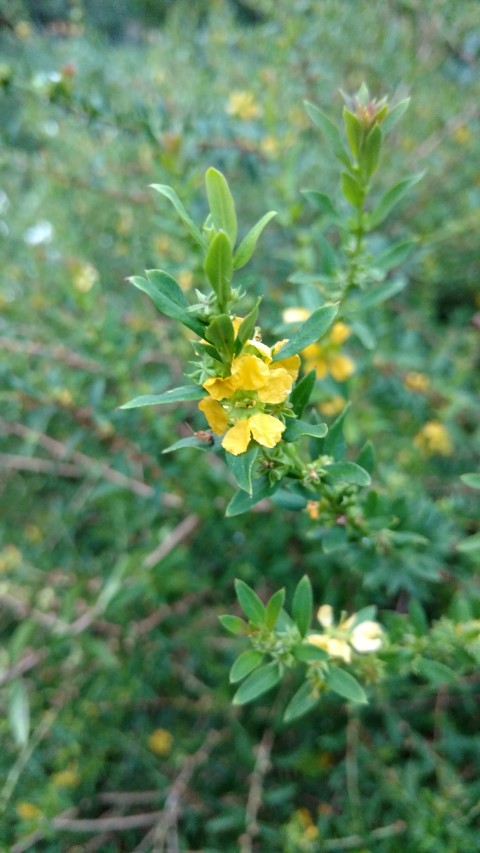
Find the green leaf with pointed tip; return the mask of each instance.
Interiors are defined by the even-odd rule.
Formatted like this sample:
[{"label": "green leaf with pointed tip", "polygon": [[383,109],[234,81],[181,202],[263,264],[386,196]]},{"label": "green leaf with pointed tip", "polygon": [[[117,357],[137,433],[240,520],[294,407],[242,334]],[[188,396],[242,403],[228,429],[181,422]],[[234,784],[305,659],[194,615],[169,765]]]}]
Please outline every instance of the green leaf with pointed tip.
[{"label": "green leaf with pointed tip", "polygon": [[319,647],[307,642],[295,647],[293,653],[296,659],[303,662],[323,662],[329,660],[330,657],[327,651]]},{"label": "green leaf with pointed tip", "polygon": [[184,224],[186,225],[190,233],[196,241],[198,243],[205,248],[206,242],[200,230],[195,224],[185,209],[178,196],[172,188],[167,185],[151,184],[151,188],[155,190],[165,197],[172,203]]},{"label": "green leaf with pointed tip", "polygon": [[341,219],[340,215],[329,196],[321,191],[306,189],[301,191],[311,204],[315,206],[323,215],[327,216],[335,221],[337,221]]},{"label": "green leaf with pointed tip", "polygon": [[280,486],[279,481],[271,485],[266,477],[262,477],[252,482],[252,494],[250,495],[245,491],[241,490],[236,493],[228,504],[225,515],[231,517],[245,513],[262,500],[271,497],[277,490]]},{"label": "green leaf with pointed tip", "polygon": [[357,464],[349,461],[340,461],[324,467],[325,474],[336,481],[342,481],[361,486],[368,486],[371,482],[371,478],[368,472]]},{"label": "green leaf with pointed tip", "polygon": [[201,441],[193,435],[179,440],[162,450],[162,454],[167,454],[185,448],[193,448],[202,451],[208,451],[212,445]]},{"label": "green leaf with pointed tip", "polygon": [[428,632],[428,622],[425,610],[417,598],[412,598],[409,603],[408,608],[408,613],[414,628],[418,636],[422,637]]},{"label": "green leaf with pointed tip", "polygon": [[233,268],[236,270],[245,266],[252,256],[259,238],[266,225],[277,215],[276,211],[270,211],[261,218],[253,227],[243,239],[233,257]]},{"label": "green leaf with pointed tip", "polygon": [[458,676],[456,672],[444,664],[438,661],[420,657],[414,662],[414,671],[431,683],[433,686],[438,687],[444,684],[452,684],[458,681]]},{"label": "green leaf with pointed tip", "polygon": [[307,112],[314,123],[321,131],[323,135],[340,161],[348,167],[351,167],[347,152],[344,148],[339,130],[333,122],[315,105],[308,101],[304,101],[304,105]]},{"label": "green leaf with pointed tip", "polygon": [[251,649],[242,653],[235,661],[230,670],[229,677],[230,683],[235,683],[243,679],[262,664],[264,657],[263,653]]},{"label": "green leaf with pointed tip", "polygon": [[328,429],[327,425],[323,423],[311,424],[301,420],[295,420],[291,419],[288,423],[282,437],[286,442],[294,442],[304,436],[310,436],[318,438],[322,438],[326,436]]},{"label": "green leaf with pointed tip", "polygon": [[357,465],[366,470],[370,474],[372,473],[375,466],[375,453],[373,445],[371,441],[367,440],[359,454],[356,461]]},{"label": "green leaf with pointed tip", "polygon": [[285,589],[283,588],[272,595],[266,606],[265,621],[266,627],[273,631],[279,615],[285,600]]},{"label": "green leaf with pointed tip", "polygon": [[232,248],[228,237],[225,231],[220,231],[213,239],[209,246],[205,262],[205,269],[209,282],[217,297],[218,303],[221,309],[224,311],[231,294],[231,283],[233,271],[232,260]]},{"label": "green leaf with pointed tip", "polygon": [[330,665],[329,669],[325,676],[325,680],[329,688],[342,697],[353,703],[364,704],[369,703],[364,690],[357,680],[348,672],[334,665]]},{"label": "green leaf with pointed tip", "polygon": [[472,488],[476,489],[480,489],[480,473],[468,473],[461,475],[460,479],[467,485]]},{"label": "green leaf with pointed tip", "polygon": [[333,456],[335,460],[341,459],[345,448],[345,441],[343,435],[343,427],[345,419],[350,407],[349,402],[347,404],[330,427],[321,449],[322,453]]},{"label": "green leaf with pointed tip", "polygon": [[254,671],[238,689],[232,700],[234,705],[241,705],[246,704],[254,700],[268,691],[278,684],[281,679],[281,674],[278,664],[274,663],[270,663]]},{"label": "green leaf with pointed tip", "polygon": [[274,362],[287,358],[300,352],[310,344],[319,340],[328,330],[332,324],[335,317],[338,312],[338,304],[332,304],[323,306],[315,310],[310,316],[292,336],[288,341],[273,357]]},{"label": "green leaf with pointed tip", "polygon": [[307,404],[314,389],[316,380],[316,370],[312,370],[302,378],[294,387],[291,393],[290,398],[293,410],[298,419],[300,418]]},{"label": "green leaf with pointed tip", "polygon": [[480,550],[480,532],[470,536],[457,544],[457,550],[463,553],[469,554]]},{"label": "green leaf with pointed tip", "polygon": [[358,209],[362,207],[365,197],[365,193],[358,181],[348,172],[341,172],[341,184],[343,195],[354,207]]},{"label": "green leaf with pointed tip", "polygon": [[390,188],[380,200],[366,220],[368,230],[371,230],[379,226],[392,210],[408,192],[412,187],[422,179],[424,172],[416,175],[403,179]]},{"label": "green leaf with pointed tip", "polygon": [[256,303],[243,320],[238,330],[235,342],[235,353],[238,354],[241,350],[246,341],[252,338],[255,329],[261,297],[258,297]]},{"label": "green leaf with pointed tip", "polygon": [[407,283],[406,279],[399,279],[394,279],[376,287],[372,287],[370,291],[366,292],[355,298],[355,305],[359,311],[366,311],[378,304],[380,304],[403,290]]},{"label": "green leaf with pointed tip", "polygon": [[122,405],[119,409],[128,409],[154,405],[163,405],[178,402],[183,402],[199,400],[208,395],[202,387],[192,385],[175,388],[157,395],[146,395],[138,397]]},{"label": "green leaf with pointed tip", "polygon": [[212,167],[207,170],[205,178],[208,201],[213,222],[216,229],[225,231],[229,239],[232,249],[235,245],[237,237],[237,219],[234,201],[225,177],[221,172]]},{"label": "green leaf with pointed tip", "polygon": [[227,452],[225,454],[226,463],[234,478],[239,488],[246,492],[251,496],[253,491],[252,482],[252,471],[259,451],[259,447],[254,445],[245,453],[235,456]]},{"label": "green leaf with pointed tip", "polygon": [[219,620],[224,628],[231,633],[235,635],[246,635],[248,632],[248,626],[242,618],[233,615],[227,614],[225,615],[219,616]]},{"label": "green leaf with pointed tip", "polygon": [[139,276],[133,276],[128,279],[133,285],[147,294],[160,312],[169,317],[177,320],[197,334],[203,337],[204,324],[194,316],[188,313],[188,304],[177,282],[168,274],[159,270],[148,270],[146,279]]},{"label": "green leaf with pointed tip", "polygon": [[313,596],[311,583],[307,575],[304,575],[298,583],[294,595],[292,609],[293,620],[297,626],[302,637],[305,636],[310,626],[313,612]]},{"label": "green leaf with pointed tip", "polygon": [[407,240],[395,244],[379,256],[373,260],[373,266],[385,273],[394,267],[401,265],[409,256],[415,247],[415,240]]},{"label": "green leaf with pointed tip", "polygon": [[379,126],[375,125],[368,135],[364,145],[364,148],[362,154],[362,165],[369,180],[377,169],[381,153],[383,141],[383,135]]},{"label": "green leaf with pointed tip", "polygon": [[246,583],[239,579],[235,579],[235,587],[236,593],[239,603],[247,618],[253,623],[263,625],[265,618],[265,607],[255,592]]},{"label": "green leaf with pointed tip", "polygon": [[220,314],[213,318],[204,332],[205,337],[215,348],[226,364],[230,365],[232,359],[234,348],[234,330],[232,321],[227,314]]},{"label": "green leaf with pointed tip", "polygon": [[382,124],[383,128],[386,133],[390,132],[390,131],[401,118],[407,109],[410,103],[410,98],[408,97],[401,101],[392,108],[389,108],[387,115]]},{"label": "green leaf with pointed tip", "polygon": [[357,116],[344,107],[343,110],[343,116],[346,134],[350,149],[355,159],[358,161],[361,145],[363,133],[362,126]]},{"label": "green leaf with pointed tip", "polygon": [[315,707],[319,702],[319,696],[313,693],[311,684],[304,682],[291,699],[284,712],[283,718],[283,722],[287,724],[303,716]]}]

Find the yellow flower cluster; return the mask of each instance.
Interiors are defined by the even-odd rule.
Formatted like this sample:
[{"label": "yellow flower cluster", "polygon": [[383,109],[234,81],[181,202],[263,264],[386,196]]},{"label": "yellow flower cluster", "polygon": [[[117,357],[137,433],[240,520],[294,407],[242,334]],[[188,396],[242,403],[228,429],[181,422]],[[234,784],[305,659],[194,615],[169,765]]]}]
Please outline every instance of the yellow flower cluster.
[{"label": "yellow flower cluster", "polygon": [[212,430],[218,435],[225,434],[221,444],[231,455],[239,455],[247,451],[251,439],[264,447],[273,448],[280,440],[286,426],[277,415],[288,397],[299,370],[300,360],[297,355],[273,363],[273,357],[287,341],[280,341],[272,349],[257,340],[249,340],[242,351],[232,362],[229,375],[225,377],[210,377],[202,384],[209,396],[200,401],[199,408],[204,414]]},{"label": "yellow flower cluster", "polygon": [[226,110],[228,114],[246,121],[253,119],[261,115],[262,110],[256,101],[252,92],[248,91],[235,91],[230,94]]},{"label": "yellow flower cluster", "polygon": [[154,730],[150,735],[148,739],[148,748],[158,756],[167,756],[171,751],[173,743],[173,735],[167,730],[160,728]]},{"label": "yellow flower cluster", "polygon": [[435,419],[427,422],[424,426],[414,438],[414,443],[417,447],[428,455],[435,455],[450,456],[453,451],[453,445],[449,433],[443,424]]},{"label": "yellow flower cluster", "polygon": [[[310,344],[301,353],[305,361],[306,373],[314,369],[318,379],[323,379],[329,374],[338,382],[346,381],[355,371],[355,365],[350,357],[340,354],[340,347],[349,337],[351,333],[350,327],[342,321],[338,321],[332,327],[329,334],[320,342]],[[286,323],[301,322],[308,318],[310,312],[302,308],[291,308],[284,311],[283,318]]]},{"label": "yellow flower cluster", "polygon": [[313,633],[306,638],[309,643],[326,651],[332,657],[342,659],[346,664],[351,662],[352,649],[359,653],[376,652],[382,646],[382,630],[380,625],[372,620],[366,620],[355,625],[356,613],[344,619],[337,626],[334,624],[333,611],[331,605],[325,604],[320,607],[317,614],[317,618],[325,633]]}]

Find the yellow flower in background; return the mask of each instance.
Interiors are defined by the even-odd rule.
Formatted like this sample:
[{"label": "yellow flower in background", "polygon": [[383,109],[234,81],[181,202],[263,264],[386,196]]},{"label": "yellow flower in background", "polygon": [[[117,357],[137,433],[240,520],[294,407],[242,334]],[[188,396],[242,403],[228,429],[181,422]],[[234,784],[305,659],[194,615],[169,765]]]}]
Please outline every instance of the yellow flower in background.
[{"label": "yellow flower in background", "polygon": [[414,392],[423,393],[427,391],[430,385],[429,378],[425,374],[414,371],[408,371],[404,378],[404,384],[407,389]]},{"label": "yellow flower in background", "polygon": [[76,290],[82,293],[86,293],[90,291],[94,285],[99,281],[99,273],[93,265],[87,263],[80,266],[74,274],[73,279],[73,285]]},{"label": "yellow flower in background", "polygon": [[227,105],[226,110],[229,115],[248,121],[261,115],[262,109],[255,100],[253,93],[249,91],[236,91],[231,93]]},{"label": "yellow flower in background", "polygon": [[344,409],[346,404],[346,400],[342,396],[338,395],[334,395],[334,396],[326,400],[319,403],[318,407],[321,413],[327,416],[331,416],[332,417],[339,414]]},{"label": "yellow flower in background", "polygon": [[173,737],[171,733],[164,729],[160,728],[153,731],[148,738],[148,748],[157,755],[162,757],[168,755],[171,751],[173,743]]},{"label": "yellow flower in background", "polygon": [[453,451],[453,445],[449,434],[445,426],[439,420],[432,420],[427,422],[414,438],[414,445],[428,455],[435,455],[450,456]]},{"label": "yellow flower in background", "polygon": [[[315,370],[318,379],[324,379],[329,373],[337,382],[342,382],[349,378],[355,371],[355,364],[352,359],[340,353],[340,346],[350,337],[351,331],[350,327],[342,321],[338,321],[332,327],[328,335],[320,342],[312,343],[303,350],[301,354],[304,359],[305,372]],[[283,320],[288,323],[304,322],[311,313],[305,309],[300,307],[286,309],[283,313]]]},{"label": "yellow flower in background", "polygon": [[331,657],[340,659],[347,663],[351,663],[352,649],[358,653],[371,653],[379,650],[383,640],[383,632],[380,624],[372,620],[365,620],[355,625],[356,613],[341,620],[339,624],[335,626],[333,609],[331,605],[325,604],[320,607],[317,613],[317,618],[324,631],[323,633],[312,633],[306,638],[307,642],[326,651]]},{"label": "yellow flower in background", "polygon": [[32,820],[38,818],[42,816],[42,812],[40,808],[34,804],[26,801],[19,802],[16,807],[16,811],[19,817],[25,820]]},{"label": "yellow flower in background", "polygon": [[66,770],[55,773],[51,776],[51,782],[55,787],[64,788],[76,787],[80,781],[80,777],[76,771],[72,769],[66,769]]}]

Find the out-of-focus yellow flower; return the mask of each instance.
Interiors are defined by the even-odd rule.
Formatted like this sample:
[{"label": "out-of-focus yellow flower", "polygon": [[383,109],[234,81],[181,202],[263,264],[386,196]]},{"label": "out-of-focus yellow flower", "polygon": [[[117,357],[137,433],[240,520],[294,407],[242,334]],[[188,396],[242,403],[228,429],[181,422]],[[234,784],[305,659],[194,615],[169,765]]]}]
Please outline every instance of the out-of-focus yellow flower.
[{"label": "out-of-focus yellow flower", "polygon": [[15,33],[17,37],[23,40],[27,39],[31,36],[32,32],[32,27],[30,23],[25,20],[20,20],[15,26]]},{"label": "out-of-focus yellow flower", "polygon": [[474,138],[472,132],[468,126],[464,125],[460,125],[460,126],[456,128],[453,135],[456,142],[461,145],[466,145],[470,143]]},{"label": "out-of-focus yellow flower", "polygon": [[344,409],[346,404],[346,400],[342,396],[338,395],[335,395],[327,400],[320,402],[318,406],[321,413],[329,417],[333,417],[338,414]]},{"label": "out-of-focus yellow flower", "polygon": [[171,751],[173,743],[173,737],[171,733],[164,729],[160,728],[153,731],[148,738],[148,748],[158,756],[167,756]]},{"label": "out-of-focus yellow flower", "polygon": [[24,527],[23,532],[25,537],[29,542],[37,544],[43,541],[43,533],[40,526],[30,523]]},{"label": "out-of-focus yellow flower", "polygon": [[164,254],[171,249],[171,241],[165,235],[161,235],[155,239],[153,244],[155,251],[160,254]]},{"label": "out-of-focus yellow flower", "polygon": [[284,310],[282,314],[282,318],[285,323],[293,323],[302,322],[309,318],[311,312],[304,308],[300,307],[291,307]]},{"label": "out-of-focus yellow flower", "polygon": [[76,290],[82,293],[86,293],[90,291],[94,285],[99,279],[99,274],[93,265],[87,263],[80,266],[73,276],[73,285]]},{"label": "out-of-focus yellow flower", "polygon": [[262,110],[251,91],[235,91],[230,94],[227,105],[226,110],[229,115],[248,121],[261,115]]},{"label": "out-of-focus yellow flower", "polygon": [[277,157],[280,149],[279,140],[272,135],[268,135],[263,137],[259,144],[260,150],[268,157],[274,158]]},{"label": "out-of-focus yellow flower", "polygon": [[193,274],[187,270],[182,270],[177,276],[177,280],[182,290],[187,291],[191,288],[193,280]]},{"label": "out-of-focus yellow flower", "polygon": [[[306,347],[301,354],[304,359],[306,371],[315,370],[318,379],[324,379],[329,373],[337,382],[342,382],[349,378],[355,371],[355,365],[352,359],[340,353],[340,346],[350,337],[351,331],[350,327],[342,321],[338,321],[332,327],[329,333],[321,342],[313,343]],[[310,312],[302,307],[286,309],[283,315],[284,322],[301,322],[308,318]]]},{"label": "out-of-focus yellow flower", "polygon": [[414,392],[423,393],[427,391],[430,385],[429,379],[424,373],[413,371],[406,372],[404,379],[404,384],[407,389]]},{"label": "out-of-focus yellow flower", "polygon": [[366,620],[355,625],[356,613],[341,620],[339,624],[335,626],[333,609],[330,605],[326,604],[320,607],[317,613],[317,618],[325,633],[313,633],[307,636],[307,642],[326,651],[331,657],[340,659],[347,663],[351,663],[352,649],[358,653],[369,653],[378,651],[382,644],[383,632],[381,626],[373,620]]},{"label": "out-of-focus yellow flower", "polygon": [[73,401],[73,397],[69,389],[65,388],[57,388],[53,390],[53,399],[61,405],[67,407],[72,405]]},{"label": "out-of-focus yellow flower", "polygon": [[427,422],[414,438],[414,444],[421,450],[428,455],[435,455],[450,456],[453,451],[453,445],[449,434],[445,426],[440,421],[432,420]]},{"label": "out-of-focus yellow flower", "polygon": [[0,573],[11,571],[19,567],[22,561],[22,552],[14,545],[7,545],[0,553]]},{"label": "out-of-focus yellow flower", "polygon": [[76,787],[80,781],[80,776],[74,769],[67,769],[53,774],[51,777],[51,781],[54,786],[60,788],[69,788]]},{"label": "out-of-focus yellow flower", "polygon": [[38,818],[42,816],[42,812],[40,808],[34,804],[26,801],[19,802],[16,807],[16,811],[19,817],[25,820],[32,820]]},{"label": "out-of-focus yellow flower", "polygon": [[317,520],[319,516],[319,501],[308,501],[306,506],[306,510],[311,520]]},{"label": "out-of-focus yellow flower", "polygon": [[349,337],[351,333],[350,327],[341,321],[337,321],[333,326],[330,332],[329,337],[331,342],[336,345],[340,345],[346,341]]}]

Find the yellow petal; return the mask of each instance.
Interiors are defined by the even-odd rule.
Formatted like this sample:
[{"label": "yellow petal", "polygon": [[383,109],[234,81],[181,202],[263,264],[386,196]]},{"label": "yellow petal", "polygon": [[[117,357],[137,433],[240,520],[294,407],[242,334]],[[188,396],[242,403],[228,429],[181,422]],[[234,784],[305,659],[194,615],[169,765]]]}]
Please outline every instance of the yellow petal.
[{"label": "yellow petal", "polygon": [[232,323],[234,329],[234,333],[235,339],[237,335],[240,327],[244,319],[245,318],[235,316],[231,317]]},{"label": "yellow petal", "polygon": [[265,403],[277,404],[283,402],[287,398],[291,388],[293,380],[286,370],[283,369],[271,370],[269,375],[267,384],[262,388],[258,390],[258,396],[261,401]]},{"label": "yellow petal", "polygon": [[206,397],[199,402],[198,407],[204,414],[211,429],[218,435],[222,434],[228,428],[228,418],[225,411],[221,405],[210,397]]},{"label": "yellow petal", "polygon": [[322,627],[327,628],[332,626],[334,622],[333,614],[333,610],[332,606],[328,604],[323,604],[325,605],[320,606],[317,612],[317,618],[320,623]]},{"label": "yellow petal", "polygon": [[339,345],[343,343],[346,339],[347,340],[351,333],[350,327],[343,322],[339,321],[333,325],[329,336],[332,343]]},{"label": "yellow petal", "polygon": [[[301,362],[299,355],[295,355],[275,362],[275,367],[285,369],[294,381],[297,378]],[[278,352],[288,340],[284,340],[276,343],[272,349],[273,354]]]},{"label": "yellow petal", "polygon": [[232,379],[237,390],[253,391],[263,387],[268,379],[269,373],[268,366],[259,358],[253,355],[244,355],[234,359],[232,366]]},{"label": "yellow petal", "polygon": [[259,352],[265,362],[269,364],[272,360],[272,349],[262,342],[252,339],[248,341],[248,345],[255,348]]},{"label": "yellow petal", "polygon": [[355,365],[353,361],[346,356],[337,355],[332,358],[329,367],[329,371],[335,380],[340,382],[345,380],[351,376],[355,371]]},{"label": "yellow petal", "polygon": [[214,400],[221,400],[232,396],[236,389],[236,387],[232,377],[221,378],[217,377],[212,377],[203,382],[203,386]]},{"label": "yellow petal", "polygon": [[253,437],[261,446],[272,448],[280,441],[282,433],[285,429],[285,425],[277,418],[270,415],[259,413],[249,418],[249,427]]},{"label": "yellow petal", "polygon": [[357,652],[362,653],[375,652],[382,646],[382,630],[380,625],[372,620],[366,620],[355,627],[352,633],[351,644]]},{"label": "yellow petal", "polygon": [[228,430],[223,438],[222,445],[226,451],[236,456],[246,452],[250,441],[251,436],[249,423],[251,419],[245,419],[240,421]]}]

